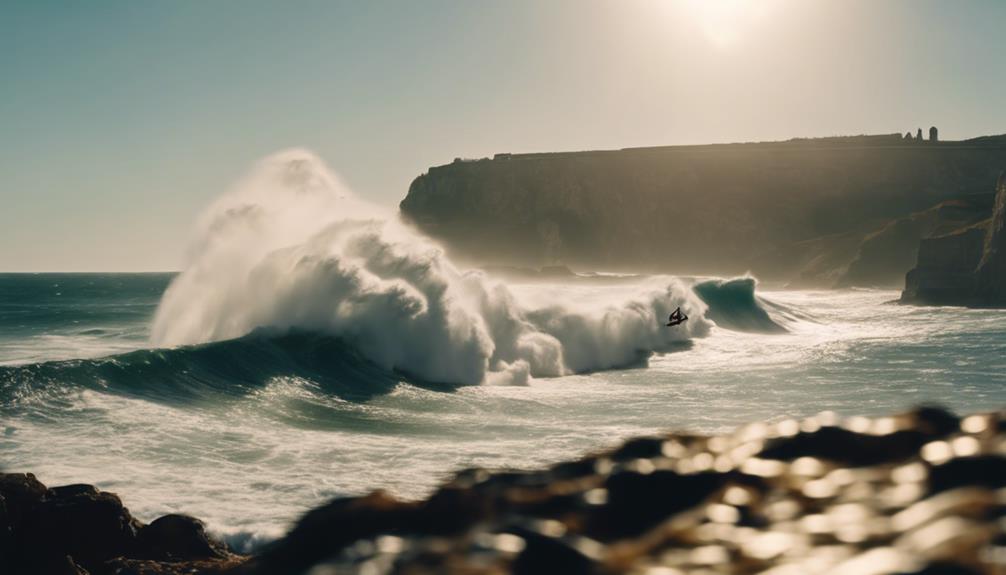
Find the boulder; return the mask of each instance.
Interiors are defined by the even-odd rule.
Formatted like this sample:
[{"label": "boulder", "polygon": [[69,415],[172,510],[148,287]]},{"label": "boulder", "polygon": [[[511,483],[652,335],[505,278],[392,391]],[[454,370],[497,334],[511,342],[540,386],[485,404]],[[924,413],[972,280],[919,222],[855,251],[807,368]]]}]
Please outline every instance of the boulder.
[{"label": "boulder", "polygon": [[27,558],[70,555],[75,562],[92,572],[112,558],[129,554],[133,551],[140,523],[133,518],[116,495],[98,490],[92,485],[70,485],[50,489],[46,495],[35,507],[30,516],[23,518],[20,527],[21,553]]},{"label": "boulder", "polygon": [[170,514],[161,517],[140,529],[138,535],[138,554],[144,557],[160,560],[199,559],[225,558],[229,555],[226,548],[219,543],[209,538],[205,531],[204,522],[188,515]]},{"label": "boulder", "polygon": [[223,544],[210,540],[200,520],[181,515],[167,515],[146,526],[134,518],[115,494],[98,490],[93,485],[78,484],[47,488],[31,474],[0,473],[0,574],[33,575],[38,574],[69,575],[210,573],[238,562],[243,559],[230,553]]}]

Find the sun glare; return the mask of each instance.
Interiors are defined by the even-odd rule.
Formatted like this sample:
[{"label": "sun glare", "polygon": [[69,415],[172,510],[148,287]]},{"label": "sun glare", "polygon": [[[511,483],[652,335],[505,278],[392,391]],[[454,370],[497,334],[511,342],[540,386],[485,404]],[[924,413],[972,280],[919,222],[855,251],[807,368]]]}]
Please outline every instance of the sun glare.
[{"label": "sun glare", "polygon": [[690,19],[699,27],[710,42],[719,48],[727,48],[737,43],[751,28],[753,24],[764,18],[775,3],[771,0],[686,0],[683,4],[685,17]]}]

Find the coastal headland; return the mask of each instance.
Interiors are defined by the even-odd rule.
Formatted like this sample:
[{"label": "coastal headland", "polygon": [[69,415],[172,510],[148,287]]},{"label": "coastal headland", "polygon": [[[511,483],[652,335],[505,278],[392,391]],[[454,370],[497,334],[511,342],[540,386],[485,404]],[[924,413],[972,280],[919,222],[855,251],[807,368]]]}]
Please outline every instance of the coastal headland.
[{"label": "coastal headland", "polygon": [[751,143],[655,147],[597,151],[518,154],[500,153],[489,159],[461,159],[430,169],[415,179],[400,206],[402,216],[425,233],[443,242],[452,256],[478,265],[529,266],[566,265],[573,269],[731,276],[751,272],[765,281],[796,287],[903,287],[905,274],[916,264],[920,240],[989,219],[997,179],[1006,166],[1006,136],[990,136],[961,141],[928,141],[889,134]]}]

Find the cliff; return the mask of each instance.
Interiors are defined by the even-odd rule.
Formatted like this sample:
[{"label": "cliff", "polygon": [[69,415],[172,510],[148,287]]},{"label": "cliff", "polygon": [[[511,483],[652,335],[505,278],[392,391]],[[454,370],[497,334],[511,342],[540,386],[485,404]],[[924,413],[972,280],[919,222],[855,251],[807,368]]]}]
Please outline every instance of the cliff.
[{"label": "cliff", "polygon": [[866,235],[859,243],[856,254],[837,282],[837,286],[902,287],[906,271],[915,266],[919,255],[920,242],[926,238],[951,234],[987,220],[991,214],[992,195],[976,195],[941,203],[927,210],[894,220],[876,231]]},{"label": "cliff", "polygon": [[[907,142],[895,135],[763,143],[643,148],[608,151],[540,154],[498,154],[495,158],[453,163],[432,168],[414,180],[400,207],[403,217],[445,244],[452,255],[473,264],[531,266],[563,264],[575,269],[732,275],[750,271],[764,279],[821,285],[838,284],[860,254],[863,242],[892,222],[949,200],[988,193],[1006,162],[1006,135],[959,142]],[[908,253],[883,282],[898,282],[912,262],[915,243],[908,241]]]},{"label": "cliff", "polygon": [[998,179],[992,213],[989,219],[946,234],[924,239],[920,243],[916,266],[906,276],[902,300],[906,303],[937,305],[1006,306],[1006,234],[1003,229],[1006,218],[1006,173]]},{"label": "cliff", "polygon": [[336,499],[307,513],[288,534],[251,557],[235,557],[207,538],[197,520],[174,515],[141,527],[114,496],[83,485],[47,489],[31,475],[0,473],[0,573],[11,574],[99,575],[216,573],[234,575],[361,574],[521,574],[614,575],[623,573],[818,574],[1001,574],[1006,525],[1002,520],[1006,468],[1002,447],[1006,434],[1001,414],[974,415],[961,419],[941,409],[925,408],[894,417],[841,419],[827,412],[807,419],[753,424],[726,435],[667,434],[633,439],[612,450],[532,471],[462,470],[424,501],[403,501],[379,491],[366,496]]},{"label": "cliff", "polygon": [[1006,306],[1006,173],[999,179],[993,215],[989,223],[982,258],[977,271],[976,286],[978,299],[981,304],[1001,307]]}]

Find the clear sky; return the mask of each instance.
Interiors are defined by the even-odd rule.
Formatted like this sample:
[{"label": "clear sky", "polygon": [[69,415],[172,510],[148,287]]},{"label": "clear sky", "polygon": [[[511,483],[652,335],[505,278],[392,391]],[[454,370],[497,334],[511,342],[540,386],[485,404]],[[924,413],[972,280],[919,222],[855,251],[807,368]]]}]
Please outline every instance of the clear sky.
[{"label": "clear sky", "polygon": [[0,0],[0,271],[177,270],[191,224],[202,208],[262,156],[296,145],[315,150],[362,196],[391,206],[400,201],[415,175],[458,156],[479,157],[494,153],[782,139],[798,136],[902,132],[937,125],[944,140],[1006,132],[1006,2],[995,0],[331,0],[248,0],[94,1]]}]

